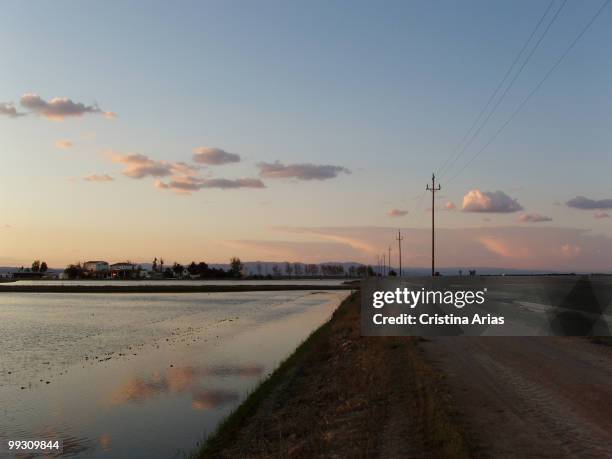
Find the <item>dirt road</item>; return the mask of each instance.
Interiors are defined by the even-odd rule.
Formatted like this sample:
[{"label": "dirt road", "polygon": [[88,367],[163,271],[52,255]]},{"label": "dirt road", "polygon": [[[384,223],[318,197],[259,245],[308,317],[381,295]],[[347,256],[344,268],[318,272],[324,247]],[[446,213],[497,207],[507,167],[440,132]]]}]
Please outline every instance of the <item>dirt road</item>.
[{"label": "dirt road", "polygon": [[477,455],[501,457],[612,457],[612,347],[594,344],[584,339],[548,337],[515,338],[497,337],[451,337],[432,339],[421,346],[429,360],[445,374],[462,421]]}]

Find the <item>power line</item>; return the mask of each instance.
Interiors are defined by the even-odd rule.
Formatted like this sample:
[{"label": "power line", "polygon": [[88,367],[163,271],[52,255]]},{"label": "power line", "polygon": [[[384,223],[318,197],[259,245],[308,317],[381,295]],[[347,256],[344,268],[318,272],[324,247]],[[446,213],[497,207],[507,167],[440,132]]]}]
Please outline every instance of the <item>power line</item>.
[{"label": "power line", "polygon": [[551,0],[551,1],[528,38],[523,45],[519,52],[492,94],[466,133],[461,140],[456,146],[451,154],[446,159],[442,166],[438,170],[439,175],[443,173],[450,160],[459,150],[461,146],[468,138],[474,129],[505,82],[529,44],[535,35],[536,31],[537,31],[554,4],[555,0]]},{"label": "power line", "polygon": [[454,175],[446,182],[449,183],[459,175],[493,142],[510,123],[535,94],[550,76],[558,67],[573,48],[601,14],[607,6],[612,0],[605,0],[601,6],[595,14],[575,38],[535,87],[524,99],[511,115],[500,127],[485,145],[473,155],[467,163]]},{"label": "power line", "polygon": [[451,162],[448,167],[451,168],[473,142],[494,114],[499,106],[522,72],[547,34],[553,24],[568,1],[564,0],[551,19],[535,44],[508,85],[483,122],[469,140]]}]

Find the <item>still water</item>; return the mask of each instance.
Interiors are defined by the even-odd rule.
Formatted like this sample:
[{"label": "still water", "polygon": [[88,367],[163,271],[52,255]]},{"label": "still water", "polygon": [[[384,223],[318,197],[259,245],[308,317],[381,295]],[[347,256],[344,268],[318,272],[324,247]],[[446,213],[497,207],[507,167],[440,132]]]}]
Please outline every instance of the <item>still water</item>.
[{"label": "still water", "polygon": [[312,331],[325,321],[348,292],[290,291],[286,292],[192,293],[170,294],[57,294],[13,293],[0,294],[0,440],[63,440],[64,457],[98,457],[163,458],[182,457],[217,426],[220,421]]}]

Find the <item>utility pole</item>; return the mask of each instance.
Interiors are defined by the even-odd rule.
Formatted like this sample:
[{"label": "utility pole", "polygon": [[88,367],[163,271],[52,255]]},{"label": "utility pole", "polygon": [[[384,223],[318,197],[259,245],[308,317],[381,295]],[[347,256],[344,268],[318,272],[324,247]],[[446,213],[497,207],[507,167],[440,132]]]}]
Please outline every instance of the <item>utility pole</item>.
[{"label": "utility pole", "polygon": [[387,272],[389,273],[391,270],[391,245],[389,245],[388,250],[388,268]]},{"label": "utility pole", "polygon": [[383,265],[383,276],[387,275],[386,274],[385,272],[386,270],[386,255],[384,254],[382,255]]},{"label": "utility pole", "polygon": [[432,195],[432,246],[431,244],[432,250],[432,277],[435,276],[435,192],[441,189],[439,183],[436,189],[435,178],[435,174],[432,174],[432,184],[430,189],[429,184],[426,185],[426,191],[431,191]]},{"label": "utility pole", "polygon": [[403,276],[402,275],[402,266],[401,247],[401,242],[403,239],[403,237],[401,235],[401,230],[398,230],[398,235],[396,239],[397,239],[398,243],[399,263],[399,277]]}]

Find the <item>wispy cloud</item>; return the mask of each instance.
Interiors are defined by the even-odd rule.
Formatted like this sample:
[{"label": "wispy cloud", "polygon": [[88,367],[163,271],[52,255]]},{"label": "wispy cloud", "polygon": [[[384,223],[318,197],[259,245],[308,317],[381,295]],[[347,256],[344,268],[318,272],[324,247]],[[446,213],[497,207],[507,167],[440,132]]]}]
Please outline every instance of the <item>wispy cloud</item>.
[{"label": "wispy cloud", "polygon": [[467,212],[506,213],[510,213],[522,210],[523,208],[517,201],[501,191],[482,191],[478,189],[470,190],[464,197],[463,200],[462,211]]},{"label": "wispy cloud", "polygon": [[61,139],[63,140],[57,140],[55,143],[56,148],[61,149],[68,149],[74,146],[74,144],[72,141],[65,139]]},{"label": "wispy cloud", "polygon": [[399,209],[395,208],[393,208],[387,212],[387,216],[392,217],[401,217],[406,216],[409,212],[406,210]]},{"label": "wispy cloud", "polygon": [[[480,266],[528,269],[547,269],[559,271],[610,271],[612,267],[612,237],[581,229],[522,225],[524,226],[464,228],[440,228],[436,230],[436,255],[439,266],[476,267]],[[386,252],[387,242],[398,230],[391,227],[376,227],[294,228],[277,228],[310,242],[332,241],[345,246],[342,259],[373,263],[377,254]],[[402,252],[405,256],[406,266],[416,266],[425,267],[431,260],[430,246],[431,230],[427,228],[401,228],[404,239]],[[298,252],[321,261],[329,260],[324,248],[315,253],[314,244]],[[299,242],[295,242],[297,252]],[[294,260],[299,258],[296,253]]]},{"label": "wispy cloud", "polygon": [[234,240],[222,242],[224,245],[234,250],[248,251],[254,259],[263,259],[276,262],[293,261],[298,261],[306,263],[317,263],[322,261],[351,260],[355,257],[355,250],[351,245],[340,242],[318,241],[294,241],[278,240],[274,241],[266,240]]},{"label": "wispy cloud", "polygon": [[10,103],[0,103],[0,115],[9,116],[7,117],[15,118],[26,115],[24,114],[26,113],[18,112],[17,109],[14,104]]},{"label": "wispy cloud", "polygon": [[445,210],[450,211],[452,211],[456,209],[456,205],[452,202],[448,201],[444,206]]},{"label": "wispy cloud", "polygon": [[552,218],[547,216],[542,215],[537,213],[526,213],[519,216],[518,220],[519,222],[524,223],[531,223],[548,222],[552,221]]},{"label": "wispy cloud", "polygon": [[612,209],[612,199],[606,199],[596,200],[592,199],[582,196],[578,196],[566,202],[566,206],[573,208],[585,210],[610,209]]},{"label": "wispy cloud", "polygon": [[350,174],[350,170],[340,166],[329,165],[301,164],[293,164],[285,165],[278,161],[271,163],[260,162],[257,165],[260,171],[260,176],[267,178],[292,178],[305,181],[312,180],[323,180],[335,178],[342,173]]},{"label": "wispy cloud", "polygon": [[147,156],[142,154],[122,154],[116,153],[111,156],[113,162],[125,165],[122,172],[125,176],[136,179],[140,179],[146,177],[166,177],[178,174],[190,176],[198,172],[198,168],[182,162],[177,162],[159,161],[151,159]]},{"label": "wispy cloud", "polygon": [[155,186],[160,189],[168,189],[181,194],[189,194],[196,191],[213,188],[220,189],[258,188],[265,188],[265,184],[260,179],[252,178],[225,179],[223,178],[204,178],[189,176],[177,176],[172,178],[169,182],[164,182],[160,180],[156,181]]},{"label": "wispy cloud", "polygon": [[109,182],[114,180],[115,179],[111,176],[107,174],[93,174],[83,177],[84,182],[85,181],[92,182]]},{"label": "wispy cloud", "polygon": [[96,104],[92,105],[87,105],[79,102],[75,102],[66,97],[57,97],[47,101],[43,99],[37,94],[32,93],[28,93],[21,96],[20,103],[23,107],[29,110],[33,113],[40,115],[52,120],[61,121],[68,117],[81,117],[86,114],[99,114],[103,115],[107,118],[112,119],[116,117],[116,113],[102,110]]},{"label": "wispy cloud", "polygon": [[218,148],[208,147],[198,147],[194,149],[193,161],[197,163],[212,165],[221,165],[231,163],[236,163],[242,161],[239,155],[234,153],[230,153]]}]

